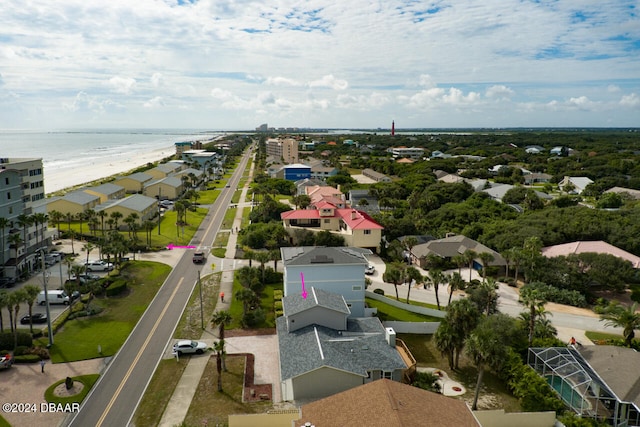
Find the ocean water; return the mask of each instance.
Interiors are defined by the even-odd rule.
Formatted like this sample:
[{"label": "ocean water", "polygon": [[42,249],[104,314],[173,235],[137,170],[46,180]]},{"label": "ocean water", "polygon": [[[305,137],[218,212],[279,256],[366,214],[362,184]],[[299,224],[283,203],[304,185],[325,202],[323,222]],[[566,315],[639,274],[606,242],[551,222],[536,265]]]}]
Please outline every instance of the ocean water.
[{"label": "ocean water", "polygon": [[[122,164],[129,162],[142,154],[160,150],[168,156],[175,153],[175,143],[185,141],[209,140],[221,134],[220,132],[193,130],[151,130],[121,129],[117,130],[107,129],[93,129],[91,130],[26,131],[14,130],[0,130],[0,158],[43,158],[45,178],[59,175],[73,173],[83,167],[91,165],[98,169],[105,165]],[[47,186],[47,192],[59,190]],[[140,165],[130,163],[131,169]]]}]

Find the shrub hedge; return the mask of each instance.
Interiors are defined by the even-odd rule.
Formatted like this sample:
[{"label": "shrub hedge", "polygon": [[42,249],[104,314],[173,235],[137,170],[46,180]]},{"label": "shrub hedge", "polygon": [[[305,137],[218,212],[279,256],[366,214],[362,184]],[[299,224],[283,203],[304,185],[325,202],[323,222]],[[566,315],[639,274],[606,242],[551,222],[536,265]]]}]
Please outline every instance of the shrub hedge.
[{"label": "shrub hedge", "polygon": [[126,290],[127,284],[126,280],[122,279],[119,279],[110,284],[106,290],[106,295],[109,296],[114,296],[118,295]]},{"label": "shrub hedge", "polygon": [[[0,349],[14,349],[14,337],[13,333],[9,332],[0,333]],[[33,341],[31,334],[23,332],[18,332],[17,341],[18,346],[32,347]]]}]

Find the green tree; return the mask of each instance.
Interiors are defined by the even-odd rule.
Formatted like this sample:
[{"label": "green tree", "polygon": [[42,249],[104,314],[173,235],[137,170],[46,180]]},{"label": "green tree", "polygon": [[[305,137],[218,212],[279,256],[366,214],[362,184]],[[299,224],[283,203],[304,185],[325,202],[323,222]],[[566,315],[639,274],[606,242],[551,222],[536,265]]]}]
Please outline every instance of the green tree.
[{"label": "green tree", "polygon": [[470,249],[468,249],[463,252],[462,256],[463,256],[469,269],[469,282],[471,282],[472,278],[473,264],[475,260],[476,257],[478,256],[476,252]]},{"label": "green tree", "polygon": [[520,290],[520,295],[519,300],[525,307],[529,309],[528,342],[530,348],[533,344],[533,340],[535,331],[536,319],[537,314],[547,301],[543,294],[537,289],[528,285],[524,285]]},{"label": "green tree", "polygon": [[222,382],[222,371],[223,371],[222,367],[225,354],[225,344],[224,340],[220,340],[215,342],[213,348],[216,353],[217,385],[219,393],[223,391]]},{"label": "green tree", "polygon": [[509,346],[514,342],[517,334],[517,329],[513,319],[508,316],[501,313],[498,313],[493,315],[482,318],[477,326],[471,333],[466,341],[466,351],[468,355],[474,363],[478,371],[478,375],[472,407],[474,411],[478,409],[477,404],[480,391],[482,387],[484,374],[487,369],[495,371],[499,371],[503,363],[507,358]]},{"label": "green tree", "polygon": [[382,277],[384,282],[393,284],[395,289],[396,299],[399,300],[398,290],[397,286],[404,282],[404,274],[405,264],[395,261],[387,265]]},{"label": "green tree", "polygon": [[405,283],[407,283],[408,287],[406,302],[408,304],[410,304],[410,294],[412,282],[415,280],[416,284],[422,282],[424,279],[419,270],[412,266],[408,266],[404,271]]},{"label": "green tree", "polygon": [[0,333],[4,333],[4,325],[3,321],[2,310],[7,307],[8,307],[9,301],[9,293],[5,290],[0,290]]},{"label": "green tree", "polygon": [[28,312],[30,319],[30,333],[33,334],[32,308],[40,292],[40,287],[30,284],[23,287],[25,297],[25,301],[28,306]]},{"label": "green tree", "polygon": [[[220,341],[224,342],[225,336],[225,326],[229,325],[233,319],[229,311],[225,310],[221,310],[215,312],[211,320],[214,326],[219,326],[219,334],[218,336]],[[222,370],[226,372],[227,370],[225,360],[225,356],[222,359]]]},{"label": "green tree", "polygon": [[439,292],[439,286],[447,284],[448,276],[444,275],[442,271],[438,269],[430,269],[428,272],[428,276],[429,282],[433,285],[437,304],[438,310],[440,310]]},{"label": "green tree", "polygon": [[487,280],[486,279],[486,274],[490,263],[495,259],[494,255],[488,252],[482,252],[478,254],[478,256],[481,260],[482,264],[482,273],[483,281]]},{"label": "green tree", "polygon": [[9,292],[8,302],[9,314],[13,335],[14,333],[14,351],[17,347],[17,341],[18,331],[17,326],[20,307],[22,303],[27,301],[27,292],[23,289],[19,289],[10,293]]},{"label": "green tree", "polygon": [[614,304],[607,308],[601,316],[601,320],[604,321],[607,326],[619,327],[623,328],[623,335],[627,346],[630,347],[635,335],[635,329],[640,329],[640,314],[638,311],[638,303],[634,302],[631,306],[625,307],[619,304]]},{"label": "green tree", "polygon": [[0,264],[4,269],[5,263],[5,229],[10,225],[10,221],[4,217],[0,217]]},{"label": "green tree", "polygon": [[453,292],[456,290],[462,290],[465,286],[465,282],[459,272],[455,272],[448,277],[449,291],[448,305],[452,304],[451,303]]}]

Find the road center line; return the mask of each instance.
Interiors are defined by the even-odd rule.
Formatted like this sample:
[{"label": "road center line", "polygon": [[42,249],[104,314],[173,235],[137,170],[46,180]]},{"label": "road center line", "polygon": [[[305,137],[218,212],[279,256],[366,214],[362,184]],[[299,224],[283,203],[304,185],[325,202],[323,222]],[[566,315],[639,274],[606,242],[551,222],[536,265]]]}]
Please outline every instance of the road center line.
[{"label": "road center line", "polygon": [[152,329],[148,335],[144,343],[141,347],[129,369],[114,394],[97,423],[96,427],[101,426],[103,422],[125,384],[139,360],[142,354],[148,345],[165,313],[175,296],[184,279],[181,277],[178,283],[162,311],[162,313],[158,317]]}]

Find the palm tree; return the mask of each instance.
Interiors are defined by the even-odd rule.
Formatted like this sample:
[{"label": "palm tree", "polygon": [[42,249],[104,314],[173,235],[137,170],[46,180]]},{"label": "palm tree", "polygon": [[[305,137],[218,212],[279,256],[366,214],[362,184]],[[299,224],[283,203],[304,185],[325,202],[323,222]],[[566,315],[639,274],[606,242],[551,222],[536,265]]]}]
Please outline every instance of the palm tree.
[{"label": "palm tree", "polygon": [[50,212],[49,211],[49,216],[51,219],[56,225],[56,227],[58,231],[58,237],[59,237],[61,233],[60,228],[60,223],[64,217],[64,216],[61,212],[54,210]]},{"label": "palm tree", "polygon": [[547,301],[543,294],[537,289],[531,285],[525,285],[520,290],[520,294],[519,301],[529,309],[528,342],[530,348],[531,346],[532,348],[536,322],[536,316],[541,308],[543,308]]},{"label": "palm tree", "polygon": [[412,250],[418,243],[418,239],[414,236],[407,236],[403,241],[403,243],[409,254],[409,259],[410,257],[411,262],[413,262],[413,255]]},{"label": "palm tree", "polygon": [[393,283],[395,290],[396,296],[396,300],[399,300],[398,290],[397,286],[404,282],[404,272],[405,266],[402,262],[395,261],[388,265],[383,275],[383,281],[387,283]]},{"label": "palm tree", "polygon": [[17,334],[18,336],[17,324],[18,316],[21,303],[25,302],[27,298],[26,290],[22,289],[18,289],[18,290],[11,292],[8,299],[9,303],[8,306],[10,319],[12,330],[14,334],[14,349],[17,348]]},{"label": "palm tree", "polygon": [[24,253],[26,256],[27,252],[28,241],[27,238],[27,231],[28,227],[32,224],[32,218],[24,213],[17,216],[17,224],[23,228],[23,240],[22,242],[24,246]]},{"label": "palm tree", "polygon": [[30,284],[23,287],[25,294],[25,301],[28,305],[28,312],[30,320],[30,333],[33,334],[32,307],[36,300],[40,292],[40,287],[35,285]]},{"label": "palm tree", "polygon": [[418,283],[424,279],[419,270],[412,266],[408,266],[404,271],[405,281],[408,285],[408,289],[406,303],[410,305],[410,297],[411,285],[414,280]]},{"label": "palm tree", "polygon": [[455,290],[460,290],[464,288],[465,282],[464,280],[459,272],[455,272],[449,276],[448,280],[449,288],[449,296],[447,305],[451,304],[452,295]]},{"label": "palm tree", "polygon": [[101,210],[96,214],[100,217],[101,225],[101,229],[103,237],[105,233],[105,226],[104,228],[105,222],[105,217],[108,215],[106,211],[102,210]]},{"label": "palm tree", "polygon": [[455,370],[454,357],[457,340],[456,331],[452,324],[444,318],[440,323],[434,335],[435,342],[436,346],[442,355],[446,357],[451,370]]},{"label": "palm tree", "polygon": [[87,256],[86,261],[86,263],[89,263],[89,257],[90,253],[95,247],[92,243],[88,242],[84,245],[83,246],[83,250],[86,251]]},{"label": "palm tree", "polygon": [[488,252],[482,252],[478,254],[478,255],[481,260],[482,264],[482,273],[483,281],[486,280],[486,274],[489,263],[493,261],[495,259],[494,255]]},{"label": "palm tree", "polygon": [[454,255],[451,259],[454,264],[458,267],[458,274],[461,275],[461,268],[467,265],[468,262],[462,254]]},{"label": "palm tree", "polygon": [[6,290],[0,290],[0,333],[4,333],[4,328],[2,312],[3,309],[8,306],[9,300],[8,302],[9,294]]},{"label": "palm tree", "polygon": [[[211,320],[214,325],[219,327],[219,337],[220,341],[224,342],[225,334],[225,326],[230,324],[233,319],[229,311],[225,310],[221,310],[215,312]],[[226,366],[225,359],[223,356],[222,365],[222,370],[226,372],[227,371]]]},{"label": "palm tree", "polygon": [[114,220],[114,226],[117,231],[118,228],[118,220],[122,218],[123,216],[123,214],[117,211],[111,212],[110,217],[110,218]]},{"label": "palm tree", "polygon": [[477,368],[478,374],[474,398],[472,406],[472,410],[477,410],[477,403],[479,395],[483,382],[483,377],[486,369],[499,370],[503,363],[507,359],[508,347],[514,338],[515,332],[512,319],[501,313],[490,316],[483,317],[476,328],[472,331],[466,341],[466,351],[468,355],[473,361]]},{"label": "palm tree", "polygon": [[277,272],[277,266],[278,260],[282,259],[281,258],[281,254],[279,249],[274,249],[269,251],[270,259],[273,260],[274,264],[274,271]]},{"label": "palm tree", "polygon": [[627,346],[631,348],[631,343],[635,336],[635,329],[640,329],[640,313],[637,312],[639,303],[635,302],[628,308],[618,304],[611,305],[601,316],[601,320],[605,321],[605,325],[610,326],[623,328],[623,335]]},{"label": "palm tree", "polygon": [[440,284],[444,284],[443,285],[447,283],[447,276],[444,275],[441,270],[437,269],[432,269],[428,272],[429,282],[433,285],[436,299],[438,310],[440,310],[439,294],[438,293]]},{"label": "palm tree", "polygon": [[248,312],[251,305],[258,298],[255,292],[248,288],[242,288],[236,292],[235,296],[236,300],[240,301],[243,305],[243,319]]},{"label": "palm tree", "polygon": [[218,391],[221,392],[223,391],[222,382],[222,365],[225,353],[224,346],[224,340],[220,340],[215,342],[213,347],[216,352],[217,357],[216,364],[217,371],[218,377]]},{"label": "palm tree", "polygon": [[483,291],[485,299],[485,312],[488,317],[492,311],[496,311],[498,296],[497,290],[498,286],[497,282],[494,278],[489,278],[480,285],[480,286]]},{"label": "palm tree", "polygon": [[266,286],[265,279],[265,264],[271,260],[271,258],[269,252],[263,251],[257,251],[256,250],[254,259],[260,263],[260,268],[262,279],[262,284]]},{"label": "palm tree", "polygon": [[465,259],[466,263],[469,267],[469,282],[473,281],[472,280],[473,263],[476,257],[477,257],[477,253],[470,249],[466,249],[462,255]]},{"label": "palm tree", "polygon": [[525,281],[528,281],[531,274],[535,269],[541,256],[542,242],[537,236],[526,238],[523,245],[523,260],[525,264]]},{"label": "palm tree", "polygon": [[86,215],[84,211],[76,214],[76,218],[79,222],[80,227],[79,230],[79,234],[78,236],[79,240],[82,240],[83,234],[83,223],[86,218]]},{"label": "palm tree", "polygon": [[[36,227],[36,241],[38,249],[40,248],[42,243],[44,240],[44,227],[47,222],[49,217],[44,213],[36,213],[32,215],[32,220]],[[40,230],[38,230],[38,225],[41,225]]]}]

